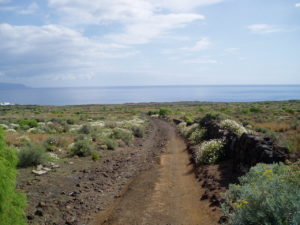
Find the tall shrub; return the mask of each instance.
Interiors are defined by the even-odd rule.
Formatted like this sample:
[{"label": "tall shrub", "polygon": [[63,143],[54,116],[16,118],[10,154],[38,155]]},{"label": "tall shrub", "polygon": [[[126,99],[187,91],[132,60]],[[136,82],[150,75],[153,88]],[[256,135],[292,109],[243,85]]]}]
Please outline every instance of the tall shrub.
[{"label": "tall shrub", "polygon": [[0,225],[26,225],[25,218],[24,208],[26,204],[25,195],[20,193],[16,189],[16,173],[17,175],[16,166],[18,161],[17,158],[16,153],[14,149],[8,148],[5,144],[3,136],[3,132],[0,128]]}]

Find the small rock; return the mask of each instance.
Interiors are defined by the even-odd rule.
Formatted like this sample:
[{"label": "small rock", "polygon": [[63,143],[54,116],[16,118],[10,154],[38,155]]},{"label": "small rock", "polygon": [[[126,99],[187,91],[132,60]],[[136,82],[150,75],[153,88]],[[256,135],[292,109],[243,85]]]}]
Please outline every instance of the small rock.
[{"label": "small rock", "polygon": [[207,193],[204,193],[201,198],[201,200],[205,200],[209,198],[207,197],[209,197]]},{"label": "small rock", "polygon": [[37,170],[42,170],[43,168],[43,164],[42,166],[41,164],[37,166]]},{"label": "small rock", "polygon": [[53,168],[59,168],[59,165],[52,162],[50,162],[50,166]]},{"label": "small rock", "polygon": [[42,207],[42,208],[47,206],[45,202],[39,202],[38,207]]},{"label": "small rock", "polygon": [[27,215],[27,219],[29,220],[33,220],[34,219],[34,215],[30,214],[31,215]]},{"label": "small rock", "polygon": [[47,173],[49,171],[41,170],[32,170],[32,174],[33,173],[37,175],[42,175]]},{"label": "small rock", "polygon": [[77,220],[73,217],[71,218],[67,218],[65,222],[66,225],[74,225],[76,221]]},{"label": "small rock", "polygon": [[46,167],[44,167],[43,170],[48,172],[52,170],[51,169]]},{"label": "small rock", "polygon": [[108,150],[108,146],[106,145],[101,145],[100,148],[104,150]]},{"label": "small rock", "polygon": [[38,209],[35,211],[35,215],[39,216],[43,216],[43,211],[39,209]]},{"label": "small rock", "polygon": [[105,177],[107,177],[109,176],[105,173],[103,173],[101,174]]}]

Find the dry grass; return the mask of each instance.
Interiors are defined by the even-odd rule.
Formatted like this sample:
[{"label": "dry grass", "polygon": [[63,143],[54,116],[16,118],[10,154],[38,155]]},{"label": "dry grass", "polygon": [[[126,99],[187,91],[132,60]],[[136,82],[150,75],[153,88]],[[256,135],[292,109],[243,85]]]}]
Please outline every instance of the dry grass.
[{"label": "dry grass", "polygon": [[300,133],[293,133],[293,134],[288,136],[287,139],[287,144],[289,149],[294,152],[300,152]]},{"label": "dry grass", "polygon": [[29,133],[25,135],[30,139],[32,143],[41,143],[45,141],[50,135],[48,134],[35,134]]},{"label": "dry grass", "polygon": [[282,122],[264,122],[260,123],[255,123],[255,126],[258,127],[264,128],[277,132],[285,132],[291,129],[292,129],[290,125],[288,123]]},{"label": "dry grass", "polygon": [[20,142],[19,135],[16,133],[7,132],[5,135],[5,140],[7,145],[10,146],[20,146]]}]

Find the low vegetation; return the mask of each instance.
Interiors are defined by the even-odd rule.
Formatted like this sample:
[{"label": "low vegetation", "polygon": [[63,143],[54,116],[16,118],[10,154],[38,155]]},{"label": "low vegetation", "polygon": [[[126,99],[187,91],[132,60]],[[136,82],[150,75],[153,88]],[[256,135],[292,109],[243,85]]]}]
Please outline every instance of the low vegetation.
[{"label": "low vegetation", "polygon": [[229,220],[227,224],[235,225],[254,224],[269,224],[284,225],[299,224],[300,214],[300,165],[296,164],[286,165],[281,163],[279,164],[272,164],[268,165],[264,164],[259,164],[254,167],[244,176],[240,178],[240,184],[236,185],[231,184],[228,191],[225,195],[225,202],[222,207],[225,214]]},{"label": "low vegetation", "polygon": [[132,141],[133,137],[132,132],[129,130],[128,130],[121,128],[115,128],[114,127],[113,132],[111,136],[112,138],[121,140],[127,144],[127,145]]},{"label": "low vegetation", "polygon": [[223,151],[224,144],[223,140],[219,139],[215,139],[213,140],[205,141],[201,143],[201,144],[196,150],[194,153],[195,162],[198,164],[213,164],[219,162],[222,158],[224,154]]},{"label": "low vegetation", "polygon": [[227,119],[220,122],[220,127],[224,129],[228,130],[237,135],[240,136],[244,133],[245,133],[249,132],[241,125],[235,121],[233,120]]},{"label": "low vegetation", "polygon": [[110,138],[106,137],[104,137],[101,141],[101,142],[103,149],[114,150],[118,147],[118,143],[114,140]]},{"label": "low vegetation", "polygon": [[[220,103],[198,102],[166,103],[150,105],[140,105],[149,114],[154,115],[158,115],[160,108],[168,109],[168,113],[163,117],[172,118],[179,118],[187,123],[211,121],[221,122],[223,120],[234,120],[239,125],[227,124],[228,125],[234,125],[232,128],[240,134],[246,131],[254,132],[262,136],[268,137],[276,141],[280,145],[288,148],[292,152],[300,152],[300,100],[291,100],[289,101],[255,102],[253,103]],[[241,129],[236,128],[241,126],[245,127]]]},{"label": "low vegetation", "polygon": [[[228,191],[223,194],[225,200],[222,205],[222,209],[227,219],[224,223],[230,225],[261,224],[284,225],[299,224],[300,218],[300,162],[292,164],[286,164],[282,163],[276,164],[258,164],[250,169],[250,171],[240,178],[238,184],[231,184]],[[187,122],[181,122],[178,126],[179,131],[184,137],[190,141],[190,144],[195,145],[193,155],[195,163],[199,166],[207,164],[214,164],[226,159],[226,155],[224,149],[225,141],[222,139],[215,139],[205,140],[205,131],[200,125],[213,122],[219,124],[220,128],[231,132],[239,136],[249,132],[252,127],[245,123],[243,124],[250,128],[247,129],[241,124],[231,119],[226,119],[226,115],[222,114],[221,115],[208,113],[205,116],[196,118],[193,125],[187,126]],[[251,112],[261,112],[256,107],[248,111]],[[281,132],[287,131],[287,126],[282,126]],[[278,134],[273,131],[273,136]]]},{"label": "low vegetation", "polygon": [[188,138],[188,139],[191,143],[192,145],[196,145],[200,144],[203,140],[204,137],[206,133],[206,130],[203,128],[199,127],[193,131]]},{"label": "low vegetation", "polygon": [[101,157],[100,153],[98,151],[94,150],[94,152],[93,150],[91,154],[92,160],[96,161],[100,159]]},{"label": "low vegetation", "polygon": [[16,166],[18,162],[15,150],[7,147],[4,141],[2,128],[0,131],[0,190],[0,220],[2,225],[12,225],[16,224],[21,225],[25,225],[26,223],[25,214],[24,210],[26,203],[25,195],[21,193],[16,190]]},{"label": "low vegetation", "polygon": [[76,142],[75,142],[74,146],[71,149],[72,154],[75,155],[82,157],[90,156],[91,155],[93,151],[92,147],[89,142],[90,141],[84,140],[80,140]]},{"label": "low vegetation", "polygon": [[[147,121],[142,115],[146,113],[150,116],[163,118],[169,120],[174,118],[183,120],[178,126],[180,134],[194,146],[194,160],[198,165],[219,163],[224,157],[224,141],[220,139],[206,140],[207,132],[201,125],[213,121],[219,124],[221,128],[228,130],[240,136],[244,133],[250,132],[267,137],[279,145],[287,147],[290,152],[300,152],[300,101],[283,101],[281,102],[233,103],[205,103],[200,102],[151,104],[76,106],[0,106],[0,127],[5,128],[6,144],[0,133],[0,223],[5,225],[16,224],[25,224],[23,209],[25,205],[25,197],[15,190],[16,167],[31,167],[46,163],[50,160],[49,155],[54,154],[60,158],[77,157],[87,157],[79,160],[86,160],[101,161],[101,155],[114,153],[110,150],[117,150],[122,147],[135,143],[133,139],[144,137],[146,133]],[[229,186],[229,191],[224,195],[225,201],[222,207],[228,219],[228,224],[236,225],[249,224],[271,224],[286,225],[299,223],[300,169],[298,164],[273,164],[269,165],[259,164],[251,169],[249,173],[239,179],[241,183]]]},{"label": "low vegetation", "polygon": [[21,149],[19,150],[18,155],[19,160],[18,165],[18,167],[27,167],[36,166],[40,164],[44,164],[49,161],[50,158],[45,149],[43,145],[40,145],[28,143]]}]

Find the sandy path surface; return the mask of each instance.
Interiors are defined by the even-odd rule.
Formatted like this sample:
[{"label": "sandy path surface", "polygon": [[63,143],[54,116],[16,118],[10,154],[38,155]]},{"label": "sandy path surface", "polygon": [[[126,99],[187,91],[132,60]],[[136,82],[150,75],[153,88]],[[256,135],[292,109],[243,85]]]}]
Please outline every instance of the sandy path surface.
[{"label": "sandy path surface", "polygon": [[204,191],[196,180],[193,172],[193,168],[190,162],[188,153],[186,150],[186,146],[182,138],[177,135],[174,127],[163,121],[160,121],[155,123],[167,139],[167,143],[165,153],[161,155],[159,163],[151,169],[141,173],[133,180],[124,192],[124,194],[111,205],[111,207],[97,215],[92,225],[186,225],[216,225],[221,213],[218,210],[214,212],[209,207],[209,201],[200,201],[200,197]]}]

